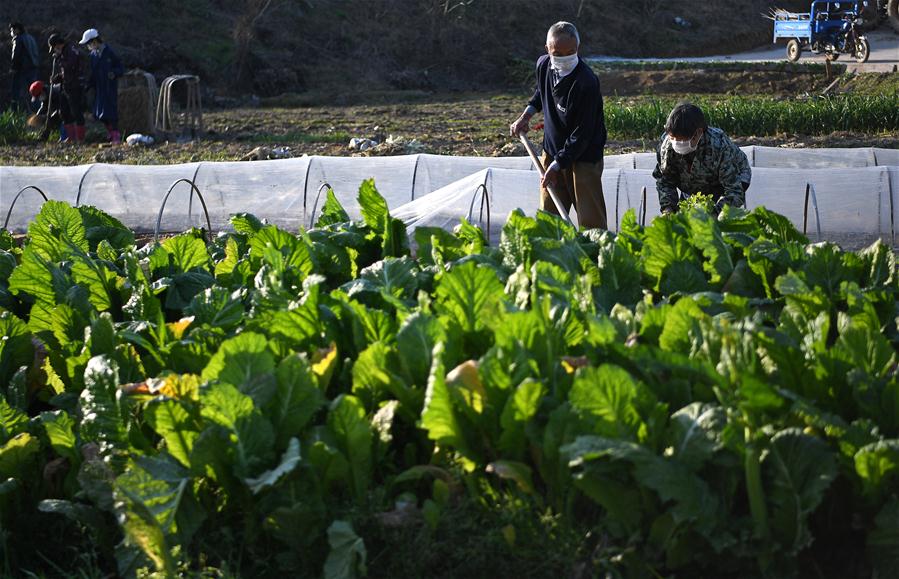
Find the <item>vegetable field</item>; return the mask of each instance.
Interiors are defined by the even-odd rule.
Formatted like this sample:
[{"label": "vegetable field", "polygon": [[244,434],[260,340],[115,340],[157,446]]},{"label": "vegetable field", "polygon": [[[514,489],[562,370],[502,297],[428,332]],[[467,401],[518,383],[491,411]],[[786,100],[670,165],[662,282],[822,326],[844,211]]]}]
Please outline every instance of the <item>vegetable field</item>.
[{"label": "vegetable field", "polygon": [[[245,214],[232,217],[233,231],[208,240],[198,229],[138,247],[133,233],[99,210],[47,201],[21,245],[5,232],[0,239],[0,559],[5,575],[160,576],[388,576],[403,563],[410,577],[484,576],[486,568],[463,571],[451,557],[417,568],[428,552],[385,539],[398,531],[444,543],[463,509],[497,533],[481,547],[499,559],[492,574],[590,577],[896,577],[899,573],[899,404],[896,260],[881,242],[854,253],[826,243],[811,245],[785,218],[761,208],[750,213],[729,208],[717,219],[698,206],[640,228],[632,211],[617,234],[576,231],[548,214],[511,214],[498,247],[490,247],[479,229],[463,222],[456,233],[420,228],[410,237],[369,181],[358,192],[364,220],[352,223],[331,194],[315,229],[293,234]],[[552,550],[568,541],[572,560],[559,562]]]}]

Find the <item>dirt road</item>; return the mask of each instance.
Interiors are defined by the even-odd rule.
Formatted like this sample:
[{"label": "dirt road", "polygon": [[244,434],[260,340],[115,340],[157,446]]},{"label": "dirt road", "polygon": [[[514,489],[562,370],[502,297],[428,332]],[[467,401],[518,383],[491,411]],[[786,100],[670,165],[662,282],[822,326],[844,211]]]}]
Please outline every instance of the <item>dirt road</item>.
[{"label": "dirt road", "polygon": [[[880,29],[867,34],[872,48],[868,63],[862,64],[857,64],[852,60],[843,55],[841,62],[845,61],[849,71],[866,72],[894,72],[899,66],[899,35],[889,29]],[[716,56],[689,58],[666,59],[654,58],[632,59],[604,56],[591,57],[590,60],[601,62],[682,62],[702,63],[707,62],[765,62],[786,60],[785,41],[777,44],[769,44],[752,51],[735,54],[724,54]],[[804,52],[799,62],[824,62],[824,56]]]}]

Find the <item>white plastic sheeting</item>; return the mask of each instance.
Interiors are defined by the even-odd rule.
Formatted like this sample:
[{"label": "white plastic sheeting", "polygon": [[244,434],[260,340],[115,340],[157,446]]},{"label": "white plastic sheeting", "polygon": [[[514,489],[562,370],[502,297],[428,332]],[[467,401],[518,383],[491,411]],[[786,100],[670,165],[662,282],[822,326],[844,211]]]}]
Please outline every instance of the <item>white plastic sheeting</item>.
[{"label": "white plastic sheeting", "polygon": [[[756,168],[747,197],[747,208],[762,206],[787,216],[800,230],[805,230],[812,240],[830,239],[849,247],[859,247],[879,238],[890,244],[895,242],[895,225],[899,220],[899,166],[808,170]],[[423,226],[434,226],[452,229],[462,216],[484,227],[488,223],[482,207],[489,207],[490,237],[495,240],[511,209],[520,208],[527,214],[534,215],[539,201],[539,182],[535,172],[487,169],[394,210],[395,214],[406,222],[411,230]],[[636,210],[640,222],[647,223],[660,214],[658,195],[651,170],[607,169],[602,178],[610,231],[617,231],[622,217],[630,209]],[[486,188],[488,199],[482,200]]]},{"label": "white plastic sheeting", "polygon": [[[817,169],[824,168],[853,168],[877,166],[899,166],[899,149],[865,148],[828,148],[802,149],[756,146],[747,146],[741,148],[746,155],[752,167],[769,168]],[[605,168],[642,169],[653,170],[656,163],[656,153],[634,153],[629,154],[606,156],[605,161]]]},{"label": "white plastic sheeting", "polygon": [[[17,193],[26,186],[37,186],[50,198],[97,206],[138,231],[152,231],[164,196],[172,188],[162,219],[162,230],[174,231],[193,225],[206,225],[200,204],[189,183],[177,181],[189,179],[203,195],[213,229],[227,228],[231,214],[247,211],[291,230],[310,225],[323,202],[322,185],[330,185],[352,218],[360,216],[355,196],[363,180],[372,178],[391,209],[411,225],[453,226],[462,217],[485,222],[488,214],[493,228],[501,226],[510,211],[519,207],[532,214],[538,205],[538,178],[527,157],[453,157],[424,155],[361,158],[307,157],[274,161],[182,164],[161,166],[136,166],[99,164],[70,167],[0,167],[0,217],[4,217]],[[818,233],[814,209],[816,200],[822,235],[842,239],[856,235],[893,240],[899,209],[899,149],[790,149],[752,146],[743,148],[755,169],[753,183],[747,197],[749,208],[762,204],[789,217],[800,229],[806,220],[809,234]],[[658,198],[651,172],[655,164],[654,152],[606,156],[603,184],[610,229],[616,230],[627,208],[636,209],[649,220],[659,213]],[[9,229],[23,231],[39,209],[42,199],[35,191],[25,191],[15,205]],[[810,193],[809,214],[805,211],[806,188]]]}]

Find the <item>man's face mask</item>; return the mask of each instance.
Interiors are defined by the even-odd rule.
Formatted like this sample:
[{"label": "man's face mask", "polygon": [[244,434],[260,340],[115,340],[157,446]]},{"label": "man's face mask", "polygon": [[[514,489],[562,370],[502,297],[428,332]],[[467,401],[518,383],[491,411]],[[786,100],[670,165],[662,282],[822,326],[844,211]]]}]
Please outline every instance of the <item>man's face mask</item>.
[{"label": "man's face mask", "polygon": [[702,131],[700,129],[691,139],[683,140],[679,140],[672,136],[670,138],[673,150],[680,155],[687,155],[696,151],[700,140],[702,136]]},{"label": "man's face mask", "polygon": [[572,72],[579,62],[579,59],[577,54],[566,56],[554,56],[550,55],[551,68],[557,71],[563,76]]}]

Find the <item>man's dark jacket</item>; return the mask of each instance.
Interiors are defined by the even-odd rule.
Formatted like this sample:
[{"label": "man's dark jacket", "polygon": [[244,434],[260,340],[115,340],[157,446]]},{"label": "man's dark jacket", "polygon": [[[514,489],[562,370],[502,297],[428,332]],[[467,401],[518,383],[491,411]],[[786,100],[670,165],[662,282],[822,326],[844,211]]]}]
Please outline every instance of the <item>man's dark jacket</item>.
[{"label": "man's dark jacket", "polygon": [[562,169],[569,169],[574,162],[595,162],[601,160],[607,138],[602,97],[598,78],[584,61],[580,60],[573,71],[556,82],[558,74],[551,70],[549,56],[545,55],[538,60],[536,68],[537,87],[529,105],[544,113],[544,151],[556,161]]}]

